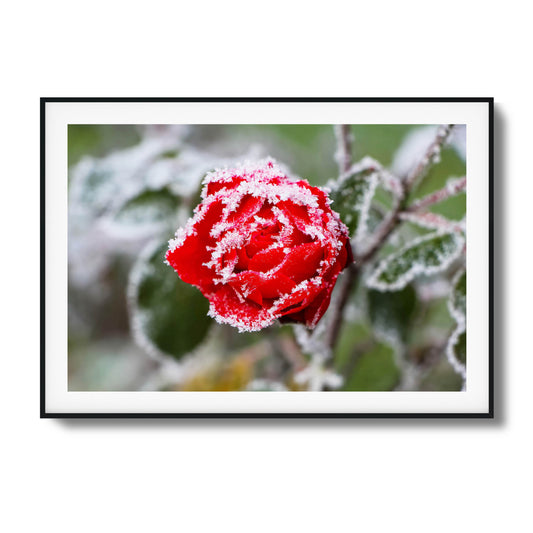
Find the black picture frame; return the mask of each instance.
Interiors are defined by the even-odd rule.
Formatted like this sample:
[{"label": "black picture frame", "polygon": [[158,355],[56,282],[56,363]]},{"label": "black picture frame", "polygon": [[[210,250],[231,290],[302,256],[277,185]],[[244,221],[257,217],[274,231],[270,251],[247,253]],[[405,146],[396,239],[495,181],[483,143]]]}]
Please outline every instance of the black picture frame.
[{"label": "black picture frame", "polygon": [[[188,98],[108,97],[41,97],[40,102],[40,298],[40,418],[65,418],[100,419],[117,418],[130,419],[135,418],[218,419],[222,418],[233,419],[247,418],[264,419],[283,419],[287,418],[316,419],[320,418],[333,419],[361,418],[388,419],[405,419],[430,418],[434,419],[465,418],[494,418],[494,256],[494,99],[490,97],[442,98],[437,97],[343,98],[292,98],[202,98],[192,97]],[[487,288],[489,305],[488,314],[488,404],[485,412],[438,412],[434,413],[416,412],[371,412],[341,412],[269,412],[246,413],[228,412],[221,413],[149,412],[58,412],[49,410],[46,403],[47,379],[47,355],[46,351],[47,329],[46,301],[54,296],[46,293],[46,271],[47,185],[46,165],[47,161],[47,105],[51,103],[100,103],[266,103],[271,102],[294,103],[463,103],[480,103],[487,104],[488,121],[488,136],[486,140],[488,148],[488,209],[489,213],[488,228],[488,272],[489,284]]]}]

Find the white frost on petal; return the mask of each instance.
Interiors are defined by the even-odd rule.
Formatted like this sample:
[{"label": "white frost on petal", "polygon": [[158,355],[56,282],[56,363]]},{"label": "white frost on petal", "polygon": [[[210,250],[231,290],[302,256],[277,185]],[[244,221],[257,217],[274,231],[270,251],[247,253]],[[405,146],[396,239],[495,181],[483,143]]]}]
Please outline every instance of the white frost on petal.
[{"label": "white frost on petal", "polygon": [[[195,234],[198,223],[202,221],[211,208],[218,209],[213,204],[223,207],[219,220],[215,221],[210,229],[210,237],[216,241],[206,248],[210,253],[210,259],[202,264],[212,270],[214,285],[225,285],[240,274],[233,272],[238,261],[236,252],[248,245],[254,233],[266,230],[271,232],[270,241],[262,250],[266,251],[281,248],[285,254],[291,253],[291,247],[287,245],[296,228],[311,237],[311,242],[320,242],[327,254],[327,259],[322,261],[316,275],[299,283],[290,293],[278,296],[269,308],[261,309],[258,316],[252,319],[246,311],[238,309],[221,317],[212,303],[208,314],[219,322],[235,326],[241,331],[256,331],[268,326],[281,316],[288,300],[303,301],[311,284],[320,287],[323,283],[322,275],[336,260],[348,234],[347,228],[340,220],[338,215],[324,208],[324,197],[309,189],[309,184],[304,180],[293,181],[288,179],[277,163],[270,158],[256,163],[248,163],[232,168],[222,168],[209,173],[203,182],[202,201],[184,227],[177,231],[174,239],[169,241],[170,252],[175,252],[182,246],[187,238]],[[242,304],[254,293],[256,287],[241,286],[237,289],[232,283],[235,295]],[[279,205],[285,201],[305,208],[309,222]],[[270,270],[260,274],[266,279],[272,278],[283,264],[279,263]],[[273,216],[266,218],[257,214],[264,208],[270,209]],[[261,198],[263,202],[249,202],[250,197]]]}]

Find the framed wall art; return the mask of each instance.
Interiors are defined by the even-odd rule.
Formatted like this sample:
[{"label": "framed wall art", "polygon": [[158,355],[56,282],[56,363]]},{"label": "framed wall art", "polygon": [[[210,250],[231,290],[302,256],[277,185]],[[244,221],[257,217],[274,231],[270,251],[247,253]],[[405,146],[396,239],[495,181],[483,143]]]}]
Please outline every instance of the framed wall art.
[{"label": "framed wall art", "polygon": [[493,417],[492,267],[493,215],[493,99],[483,98],[41,98],[41,417]]}]

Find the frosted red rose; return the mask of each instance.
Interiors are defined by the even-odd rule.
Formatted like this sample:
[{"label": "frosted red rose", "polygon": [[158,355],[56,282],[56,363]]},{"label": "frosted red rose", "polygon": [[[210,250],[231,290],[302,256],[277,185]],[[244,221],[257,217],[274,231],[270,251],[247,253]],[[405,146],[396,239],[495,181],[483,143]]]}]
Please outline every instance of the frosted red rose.
[{"label": "frosted red rose", "polygon": [[255,331],[271,325],[277,318],[283,322],[300,322],[313,329],[328,307],[332,291],[339,274],[348,263],[353,261],[347,228],[329,206],[331,202],[323,190],[309,185],[305,180],[291,181],[273,160],[267,160],[257,164],[213,171],[205,177],[202,199],[184,228],[178,229],[175,239],[170,241],[166,259],[184,281],[198,287],[210,303],[209,315],[221,323],[226,323],[245,331]]}]

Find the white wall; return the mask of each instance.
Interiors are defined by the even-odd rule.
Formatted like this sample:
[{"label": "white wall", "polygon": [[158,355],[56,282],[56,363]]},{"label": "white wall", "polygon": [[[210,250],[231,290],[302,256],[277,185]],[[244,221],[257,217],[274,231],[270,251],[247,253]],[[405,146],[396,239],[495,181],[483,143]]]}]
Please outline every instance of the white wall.
[{"label": "white wall", "polygon": [[[451,0],[438,4],[419,1],[389,2],[255,2],[186,3],[168,2],[94,2],[11,3],[3,9],[1,39],[2,60],[0,150],[2,194],[2,346],[0,483],[4,490],[0,526],[3,531],[83,532],[152,531],[337,531],[493,531],[515,523],[519,531],[531,530],[529,481],[532,476],[531,397],[533,366],[531,343],[530,223],[533,188],[530,162],[532,117],[530,68],[530,18],[519,1],[477,3]],[[39,419],[38,208],[39,158],[38,96],[495,96],[496,102],[497,262],[497,419],[493,421],[377,421],[309,422],[57,421]]]}]

